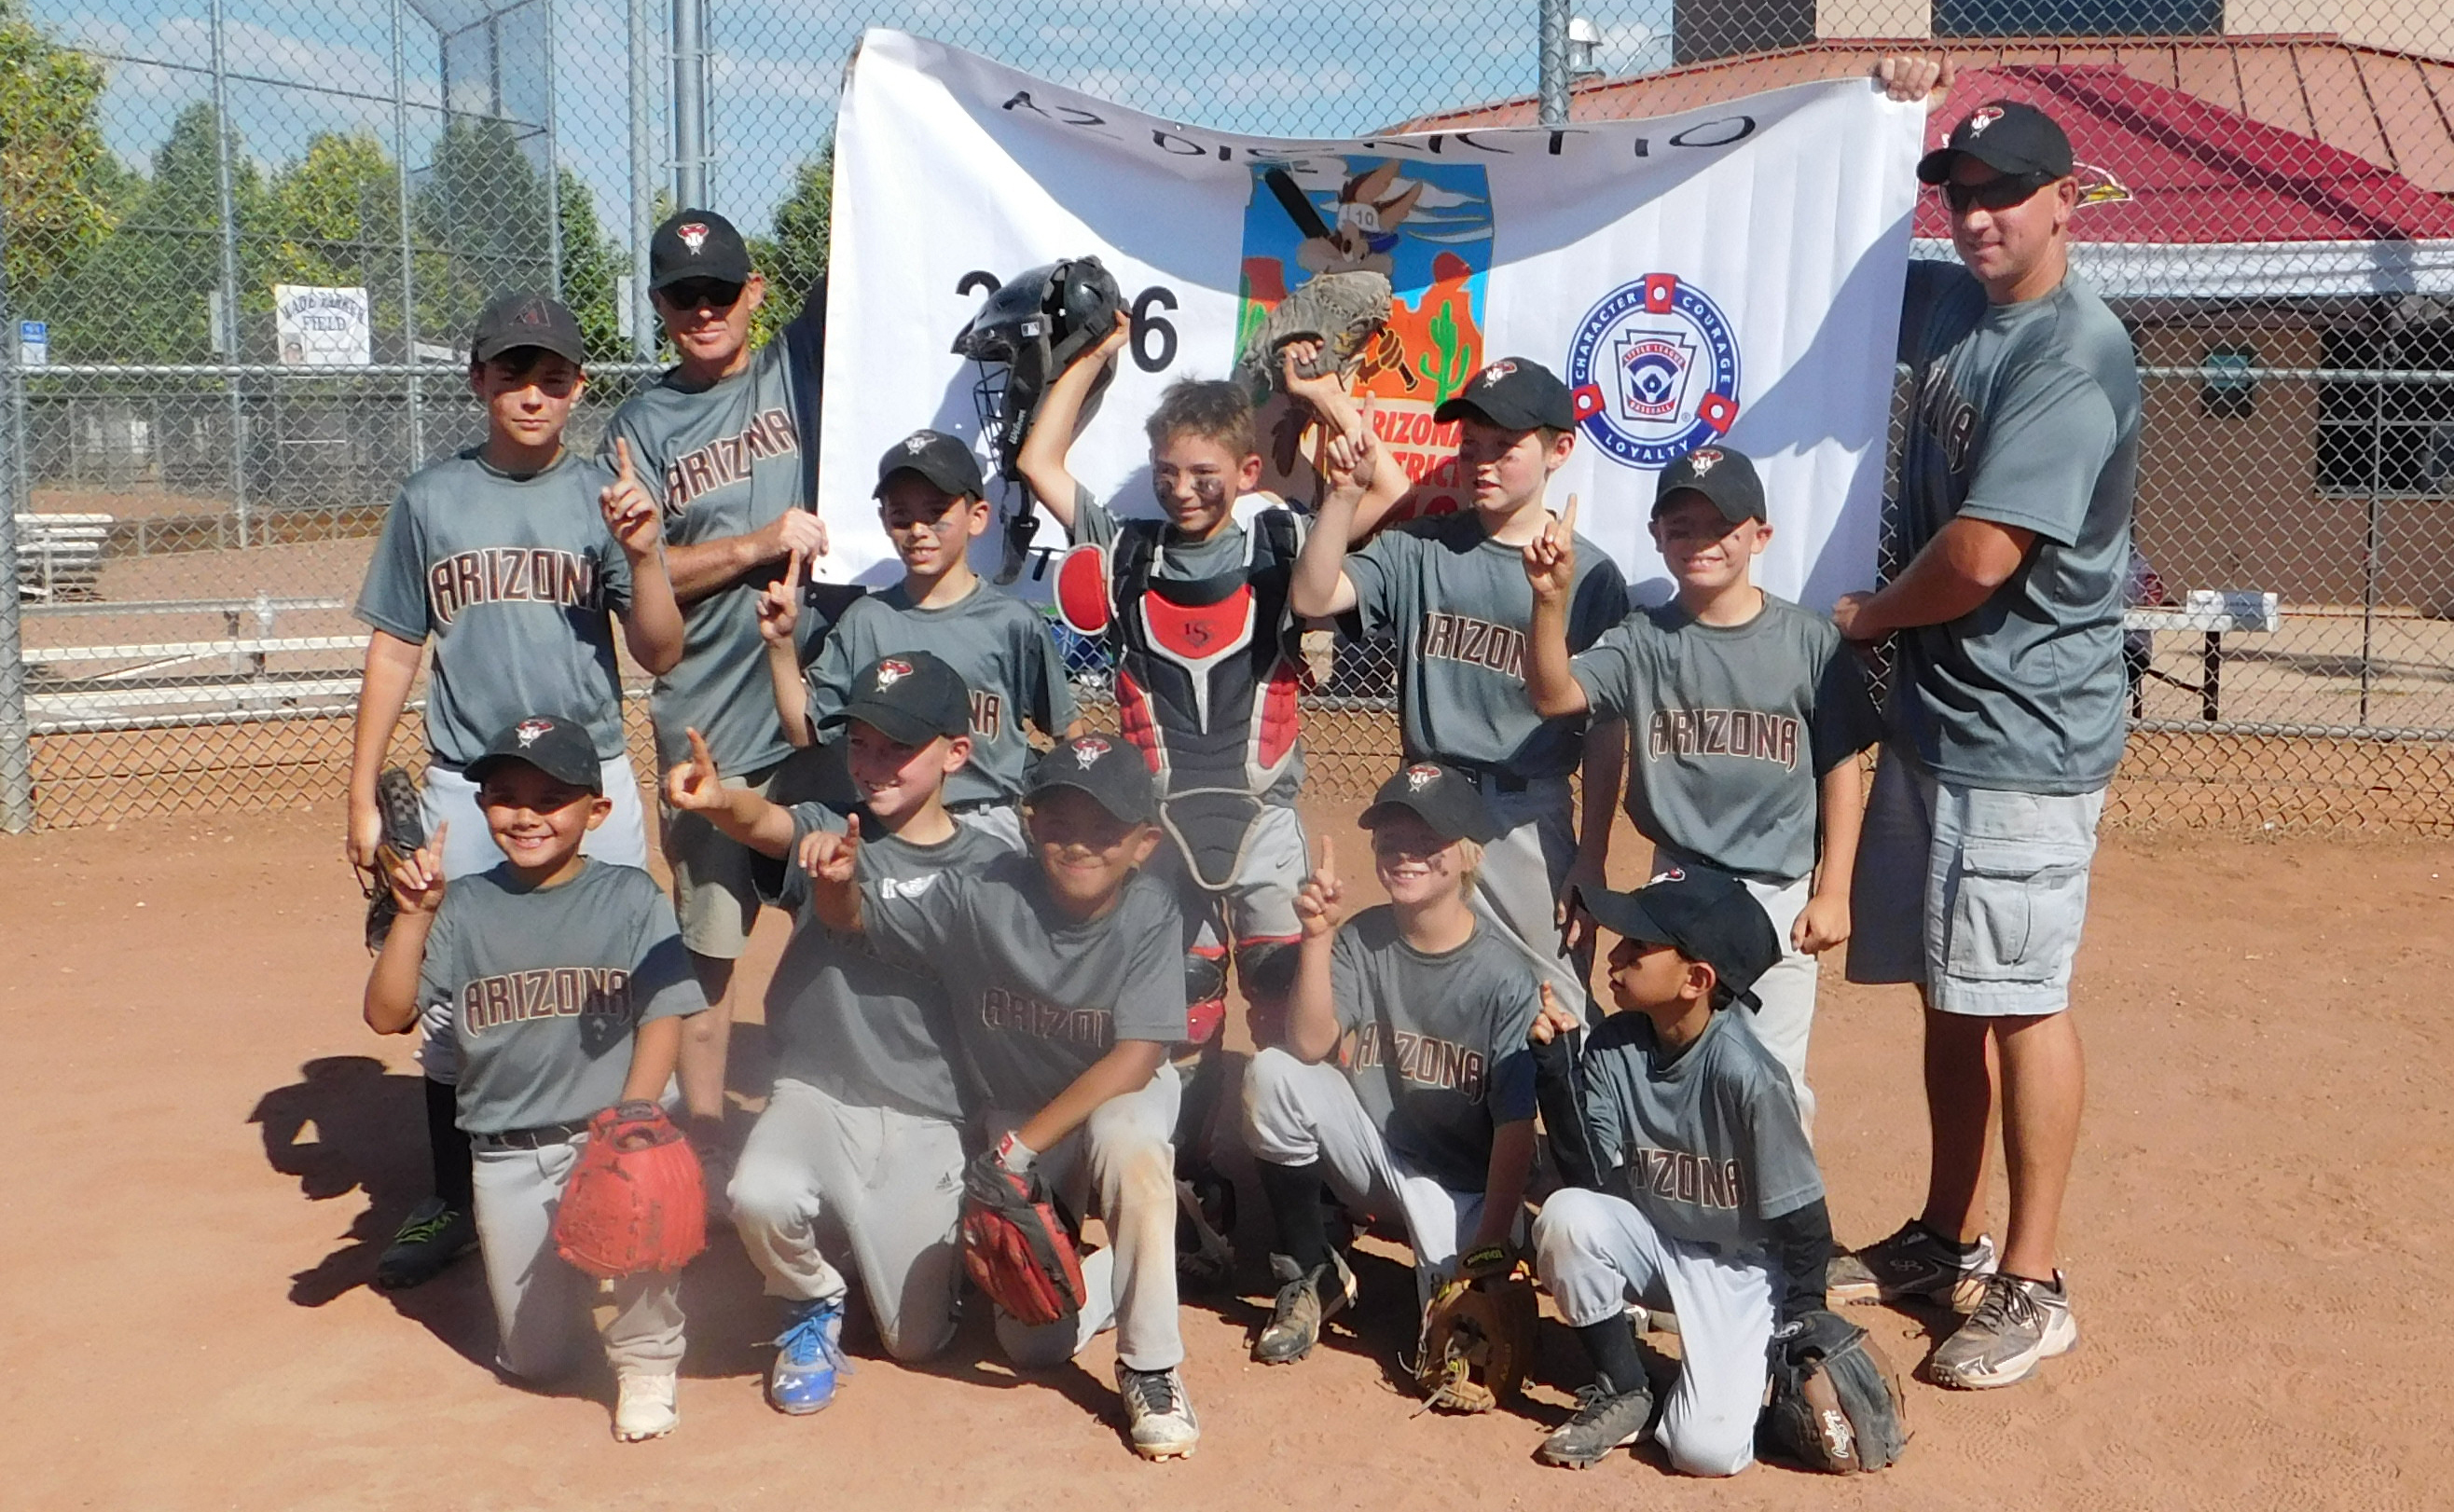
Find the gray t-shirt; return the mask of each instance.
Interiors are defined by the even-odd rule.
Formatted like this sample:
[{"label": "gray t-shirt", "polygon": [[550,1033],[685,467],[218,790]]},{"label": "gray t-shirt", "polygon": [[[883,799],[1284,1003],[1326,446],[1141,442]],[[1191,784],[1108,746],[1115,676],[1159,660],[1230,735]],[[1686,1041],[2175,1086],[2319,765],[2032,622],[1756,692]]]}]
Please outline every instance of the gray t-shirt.
[{"label": "gray t-shirt", "polygon": [[1868,695],[1861,664],[1830,620],[1767,593],[1760,612],[1741,626],[1703,625],[1675,603],[1638,611],[1572,662],[1572,672],[1589,698],[1593,718],[1624,718],[1631,729],[1625,809],[1639,832],[1674,857],[1761,880],[1784,884],[1808,875],[1817,863],[1820,776],[1878,739],[1881,730]]},{"label": "gray t-shirt", "polygon": [[637,1026],[653,1019],[698,1013],[707,1007],[680,938],[671,899],[644,870],[592,860],[570,881],[548,888],[529,888],[506,865],[452,881],[428,938],[419,982],[420,1002],[449,1004],[460,1057],[457,1123],[471,1133],[496,1133],[585,1119],[621,1099]]},{"label": "gray t-shirt", "polygon": [[1579,1068],[1592,1149],[1610,1190],[1633,1202],[1663,1235],[1733,1252],[1756,1249],[1764,1240],[1763,1224],[1821,1199],[1824,1186],[1802,1127],[1788,1075],[1744,1026],[1731,1021],[1734,1009],[1716,1010],[1701,1036],[1667,1065],[1659,1063],[1659,1042],[1652,1021],[1639,1011],[1615,1012],[1593,1033]]},{"label": "gray t-shirt", "polygon": [[[1243,521],[1232,517],[1215,535],[1200,541],[1186,540],[1171,525],[1164,530],[1150,572],[1154,581],[1198,582],[1236,574],[1275,572],[1281,581],[1274,586],[1279,598],[1285,597],[1285,580],[1292,577],[1293,560],[1277,565],[1253,563],[1256,543]],[[1077,484],[1075,521],[1070,533],[1073,542],[1113,547],[1122,528],[1122,519]],[[1306,768],[1299,738],[1294,751],[1260,797],[1282,806],[1293,806],[1303,785]],[[1295,523],[1297,545],[1308,535],[1310,517],[1281,505],[1266,505],[1286,514]],[[1239,505],[1257,496],[1245,494]]]},{"label": "gray t-shirt", "polygon": [[[787,862],[780,902],[797,915],[796,925],[771,979],[766,1004],[776,1075],[811,1085],[850,1105],[891,1108],[924,1117],[961,1122],[971,1110],[955,1070],[956,1037],[945,984],[934,974],[892,964],[871,949],[864,937],[834,933],[806,909],[810,880],[800,866]],[[859,874],[864,884],[903,883],[942,872],[970,873],[1012,850],[980,828],[957,824],[953,837],[935,845],[913,844],[864,823]],[[816,828],[841,834],[844,819],[817,803],[795,807],[795,855],[801,839]]]},{"label": "gray t-shirt", "polygon": [[1342,1034],[1338,1058],[1369,1118],[1400,1160],[1453,1191],[1478,1193],[1486,1188],[1495,1128],[1535,1117],[1537,1082],[1526,1035],[1539,1005],[1538,978],[1521,956],[1480,928],[1461,945],[1435,956],[1406,942],[1393,910],[1386,904],[1365,910],[1344,925],[1332,946],[1333,995]]},{"label": "gray t-shirt", "polygon": [[[747,370],[699,391],[680,386],[677,370],[625,402],[609,424],[600,461],[614,466],[614,441],[626,438],[642,486],[662,505],[666,538],[682,546],[754,534],[804,502],[804,474],[794,389],[800,380],[791,363],[787,343],[778,339],[756,351]],[[721,771],[730,776],[773,766],[791,753],[778,720],[756,619],[756,602],[764,586],[781,576],[784,562],[762,564],[708,595],[684,604],[685,636],[681,662],[656,681],[652,706],[660,759],[667,766],[688,757],[687,728],[701,730]]]},{"label": "gray t-shirt", "polygon": [[964,680],[971,693],[973,750],[969,763],[946,779],[945,801],[954,804],[1017,801],[1033,754],[1021,721],[1026,717],[1044,733],[1056,737],[1079,716],[1049,622],[1037,611],[983,581],[962,599],[943,608],[915,608],[903,583],[855,601],[833,629],[808,671],[809,715],[826,741],[841,737],[824,722],[842,710],[859,673],[882,656],[925,650],[947,662]]},{"label": "gray t-shirt", "polygon": [[1077,922],[1055,906],[1037,857],[1008,852],[974,871],[932,873],[905,879],[863,878],[866,929],[878,955],[910,970],[932,972],[944,981],[968,1069],[990,1106],[1011,1112],[1033,1113],[1053,1099],[1120,1039],[1179,1043],[1187,1035],[1183,923],[1171,889],[1145,870],[1133,876],[1114,909],[1096,920]]},{"label": "gray t-shirt", "polygon": [[586,724],[601,759],[614,759],[625,752],[612,617],[631,605],[632,580],[628,557],[605,526],[597,494],[612,478],[592,461],[566,454],[541,473],[519,478],[493,469],[473,449],[412,474],[388,511],[353,613],[365,623],[408,642],[435,641],[425,722],[432,754],[455,768],[477,758],[498,733],[521,718],[546,713]]},{"label": "gray t-shirt", "polygon": [[[1408,760],[1436,760],[1536,778],[1566,776],[1579,765],[1584,720],[1575,717],[1543,720],[1535,711],[1524,686],[1525,629],[1532,615],[1532,593],[1523,572],[1521,549],[1491,539],[1475,514],[1461,513],[1388,530],[1345,561],[1345,573],[1355,589],[1364,635],[1396,637],[1399,661],[1398,694],[1403,754]],[[1624,578],[1613,558],[1579,534],[1569,615],[1569,650],[1580,653],[1626,616],[1629,608]]]},{"label": "gray t-shirt", "polygon": [[1896,738],[1935,776],[1974,786],[2054,794],[2086,793],[2106,785],[2122,752],[2126,685],[2120,654],[2141,413],[2140,382],[2131,343],[2118,317],[2077,277],[2032,301],[1992,306],[1976,279],[1959,265],[1921,260],[1910,265],[1898,355],[1910,367],[1915,394],[1900,474],[1899,542],[1905,561],[1959,514],[2034,531],[2037,540],[2024,565],[1979,608],[1957,621],[1901,632],[1889,716]]}]

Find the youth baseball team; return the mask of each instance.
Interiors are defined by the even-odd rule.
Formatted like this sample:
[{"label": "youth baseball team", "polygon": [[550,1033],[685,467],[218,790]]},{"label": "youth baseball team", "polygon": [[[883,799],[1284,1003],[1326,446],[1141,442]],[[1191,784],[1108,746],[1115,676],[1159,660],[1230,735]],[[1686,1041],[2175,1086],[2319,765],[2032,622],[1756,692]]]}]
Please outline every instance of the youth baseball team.
[{"label": "youth baseball team", "polygon": [[[1578,443],[1570,393],[1540,362],[1501,356],[1439,405],[1473,507],[1391,524],[1409,482],[1342,383],[1290,349],[1281,384],[1317,428],[1321,497],[1295,507],[1264,494],[1252,393],[1236,382],[1179,380],[1147,419],[1156,520],[1095,498],[1066,466],[1079,420],[1126,338],[1122,324],[1051,381],[1017,458],[1022,483],[1076,544],[1057,587],[1063,617],[1111,650],[1119,735],[1086,732],[1051,624],[969,566],[994,514],[972,445],[922,429],[880,458],[874,495],[903,576],[848,604],[813,591],[816,311],[761,347],[748,339],[766,285],[729,222],[690,208],[655,231],[651,288],[677,363],[618,410],[594,458],[564,445],[587,356],[571,312],[544,294],[502,294],[477,319],[469,369],[487,440],[410,478],[387,517],[356,611],[372,628],[350,791],[349,857],[383,872],[399,908],[364,995],[374,1030],[419,1031],[436,1185],[383,1255],[381,1282],[413,1286],[475,1243],[512,1378],[549,1378],[598,1339],[618,1381],[617,1438],[672,1432],[685,1324],[671,1274],[598,1285],[554,1255],[553,1213],[596,1113],[622,1100],[673,1099],[779,1316],[767,1398],[792,1415],[833,1401],[853,1290],[887,1354],[918,1361],[948,1347],[966,1301],[956,1231],[967,1167],[1033,1173],[1101,1230],[1076,1319],[995,1330],[1016,1366],[1059,1365],[1111,1326],[1127,1438],[1147,1460],[1191,1455],[1200,1427],[1180,1371],[1179,1282],[1221,1280],[1234,1195],[1205,1152],[1239,1133],[1267,1203],[1275,1308],[1250,1346],[1257,1361],[1300,1361],[1357,1291],[1345,1249],[1358,1224],[1404,1234],[1419,1289],[1526,1260],[1592,1361],[1592,1383],[1537,1454],[1579,1468],[1649,1436],[1679,1472],[1727,1476],[1752,1462],[1769,1368],[1827,1338],[1833,1302],[1910,1299],[1964,1311],[1925,1372],[1948,1388],[2009,1386],[2079,1342],[2055,1243],[2083,1083],[2067,995],[2102,798],[2123,741],[2121,613],[2141,404],[2127,334],[2066,264],[2072,148],[2046,114],[2005,100],[1973,110],[1917,171],[1946,201],[1960,263],[1912,262],[1899,341],[1915,393],[1896,502],[1901,567],[1819,615],[1755,587],[1751,565],[1774,532],[1755,463],[1735,445],[1706,445],[1661,472],[1650,526],[1676,594],[1645,608],[1547,486]],[[1933,1153],[1922,1208],[1885,1240],[1837,1252],[1813,1144],[1807,1054],[1820,953],[1845,943],[1849,979],[1920,987]],[[1297,812],[1305,626],[1394,641],[1402,760],[1360,817],[1386,903],[1356,910],[1329,842],[1309,846]],[[723,1122],[734,964],[762,906],[795,919],[764,999],[775,1082],[744,1138]],[[428,645],[423,849],[385,849],[376,777]],[[654,883],[620,715],[614,625],[654,688],[666,893]],[[1620,793],[1654,878],[1631,893],[1603,884]],[[1637,1336],[1659,1314],[1676,1320],[1680,1363],[1657,1403]],[[1895,56],[1877,74],[1895,99],[1941,99],[1947,64]],[[1991,1122],[1999,1121],[2011,1202],[2001,1244],[1982,1231]],[[1231,976],[1257,1048],[1237,1084],[1222,1047]],[[1881,644],[1893,661],[1887,708],[1873,707],[1861,651]]]}]

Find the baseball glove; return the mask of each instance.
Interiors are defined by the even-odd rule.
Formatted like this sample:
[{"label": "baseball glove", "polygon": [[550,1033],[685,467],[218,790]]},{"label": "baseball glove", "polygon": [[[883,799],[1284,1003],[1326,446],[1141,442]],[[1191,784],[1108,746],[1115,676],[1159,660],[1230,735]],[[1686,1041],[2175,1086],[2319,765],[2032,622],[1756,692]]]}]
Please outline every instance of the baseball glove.
[{"label": "baseball glove", "polygon": [[705,1248],[706,1198],[702,1169],[693,1148],[657,1103],[636,1099],[600,1111],[590,1122],[586,1144],[563,1192],[552,1232],[558,1255],[577,1268],[599,1279],[615,1279],[651,1271],[676,1272]]},{"label": "baseball glove", "polygon": [[1768,1350],[1773,1390],[1759,1423],[1759,1451],[1820,1471],[1842,1474],[1881,1469],[1899,1461],[1909,1436],[1898,1373],[1863,1330],[1828,1310],[1816,1309],[1790,1321],[1776,1332]]},{"label": "baseball glove", "polygon": [[1425,1411],[1436,1408],[1461,1413],[1480,1413],[1514,1401],[1533,1359],[1539,1306],[1531,1279],[1502,1246],[1493,1245],[1472,1252],[1461,1260],[1458,1275],[1438,1286],[1424,1315],[1412,1372],[1426,1398]]},{"label": "baseball glove", "polygon": [[970,1279],[1002,1310],[1025,1326],[1042,1326],[1077,1316],[1087,1296],[1078,1253],[1069,1225],[1057,1209],[1041,1174],[1036,1170],[1018,1173],[1007,1170],[993,1151],[977,1158],[966,1168],[960,1223],[964,1264]]},{"label": "baseball glove", "polygon": [[1300,375],[1316,378],[1333,371],[1351,385],[1371,341],[1388,322],[1393,289],[1386,275],[1366,270],[1317,274],[1294,290],[1271,311],[1238,361],[1238,376],[1255,395],[1265,396],[1278,385],[1279,350],[1290,342],[1308,339],[1319,342],[1323,350]]},{"label": "baseball glove", "polygon": [[367,889],[368,904],[365,924],[365,942],[370,953],[380,953],[398,910],[382,859],[387,855],[396,861],[406,860],[426,843],[419,789],[408,773],[400,768],[387,768],[380,774],[376,786],[376,800],[381,818],[381,837],[372,885]]}]

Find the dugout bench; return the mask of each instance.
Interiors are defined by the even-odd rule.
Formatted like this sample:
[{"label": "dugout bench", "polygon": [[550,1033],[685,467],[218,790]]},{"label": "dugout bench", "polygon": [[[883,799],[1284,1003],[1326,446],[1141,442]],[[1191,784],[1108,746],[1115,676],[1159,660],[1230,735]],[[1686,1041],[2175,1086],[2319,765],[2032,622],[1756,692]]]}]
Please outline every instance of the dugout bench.
[{"label": "dugout bench", "polygon": [[[2140,635],[2146,643],[2137,650],[2126,644],[2124,660],[2129,673],[2131,715],[2134,720],[2143,718],[2144,683],[2149,677],[2200,696],[2203,720],[2211,724],[2220,721],[2223,637],[2228,634],[2275,632],[2283,620],[2277,594],[2249,591],[2192,590],[2179,607],[2133,608],[2122,616],[2125,636]],[[2167,632],[2197,633],[2203,635],[2200,680],[2194,683],[2156,670],[2152,664],[2152,635]]]}]

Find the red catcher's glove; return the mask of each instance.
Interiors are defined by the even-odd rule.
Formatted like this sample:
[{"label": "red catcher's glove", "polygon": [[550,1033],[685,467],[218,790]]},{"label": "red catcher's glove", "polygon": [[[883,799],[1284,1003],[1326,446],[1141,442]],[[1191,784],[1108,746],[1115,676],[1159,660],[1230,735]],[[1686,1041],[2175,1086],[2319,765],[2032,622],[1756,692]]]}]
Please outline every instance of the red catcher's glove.
[{"label": "red catcher's glove", "polygon": [[1056,1211],[1040,1172],[1008,1172],[993,1151],[975,1159],[965,1171],[961,1224],[963,1260],[969,1277],[998,1307],[1025,1326],[1041,1326],[1077,1316],[1087,1296],[1076,1245],[1068,1227]]},{"label": "red catcher's glove", "polygon": [[705,1248],[706,1200],[703,1172],[694,1150],[658,1104],[645,1100],[625,1102],[600,1112],[590,1121],[588,1140],[564,1190],[552,1232],[557,1253],[576,1268],[601,1279],[615,1279],[652,1271],[677,1272]]}]

